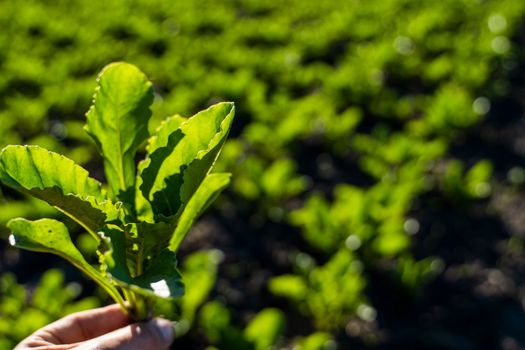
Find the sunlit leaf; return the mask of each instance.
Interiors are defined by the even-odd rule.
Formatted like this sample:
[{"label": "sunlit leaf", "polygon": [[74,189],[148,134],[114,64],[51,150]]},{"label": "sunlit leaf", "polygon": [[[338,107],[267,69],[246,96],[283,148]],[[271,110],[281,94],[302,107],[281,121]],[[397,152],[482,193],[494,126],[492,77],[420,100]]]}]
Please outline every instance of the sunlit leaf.
[{"label": "sunlit leaf", "polygon": [[98,86],[93,99],[93,104],[87,114],[87,124],[85,130],[92,136],[100,150],[104,160],[104,168],[108,182],[109,192],[112,198],[133,202],[134,198],[135,170],[135,154],[138,148],[148,137],[148,122],[151,115],[150,106],[153,100],[153,91],[152,86],[145,75],[134,66],[123,62],[107,65],[98,77]]},{"label": "sunlit leaf", "polygon": [[183,204],[187,203],[210,169],[216,159],[229,131],[234,114],[233,103],[221,103],[211,107],[204,111],[197,114],[181,124],[179,128],[170,134],[166,146],[157,148],[143,165],[141,174],[142,182],[140,189],[142,193],[151,203],[155,214],[167,217],[177,214]]},{"label": "sunlit leaf", "polygon": [[67,260],[107,290],[110,294],[117,293],[103,278],[101,274],[87,262],[72,242],[68,230],[64,224],[58,221],[51,219],[42,219],[35,221],[31,221],[21,218],[9,220],[7,227],[11,230],[11,234],[9,238],[10,243],[16,247],[39,252],[51,253],[59,256]]},{"label": "sunlit leaf", "polygon": [[172,237],[170,240],[169,249],[175,252],[187,234],[195,220],[196,220],[217,197],[223,189],[227,187],[230,181],[231,174],[223,173],[209,174],[203,181],[195,193],[184,208]]},{"label": "sunlit leaf", "polygon": [[0,154],[0,181],[5,184],[18,190],[43,200],[54,206],[76,221],[92,234],[97,228],[103,225],[106,220],[111,221],[116,220],[119,215],[118,208],[105,199],[99,182],[89,177],[88,172],[68,158],[53,152],[48,151],[37,146],[7,146]]}]

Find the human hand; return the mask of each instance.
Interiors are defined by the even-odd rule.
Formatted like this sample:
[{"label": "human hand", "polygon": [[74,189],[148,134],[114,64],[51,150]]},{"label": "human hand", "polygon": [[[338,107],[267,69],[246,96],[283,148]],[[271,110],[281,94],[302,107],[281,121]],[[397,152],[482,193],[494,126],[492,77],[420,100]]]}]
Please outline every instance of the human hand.
[{"label": "human hand", "polygon": [[66,350],[70,349],[81,350],[160,350],[168,349],[174,338],[174,332],[170,321],[158,318],[145,323],[135,323],[122,311],[118,305],[112,305],[106,307],[80,312],[65,317],[37,331],[20,343],[14,350],[44,349],[49,350]]}]

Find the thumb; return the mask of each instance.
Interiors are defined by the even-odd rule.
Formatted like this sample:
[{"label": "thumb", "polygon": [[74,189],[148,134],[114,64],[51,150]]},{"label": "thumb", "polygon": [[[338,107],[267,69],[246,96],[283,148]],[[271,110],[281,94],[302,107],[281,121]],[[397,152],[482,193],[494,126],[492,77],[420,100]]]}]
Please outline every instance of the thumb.
[{"label": "thumb", "polygon": [[86,342],[76,349],[81,350],[134,350],[157,349],[161,350],[166,349],[170,346],[174,338],[174,332],[173,327],[170,321],[161,318],[157,318],[145,323],[138,323],[132,324]]}]

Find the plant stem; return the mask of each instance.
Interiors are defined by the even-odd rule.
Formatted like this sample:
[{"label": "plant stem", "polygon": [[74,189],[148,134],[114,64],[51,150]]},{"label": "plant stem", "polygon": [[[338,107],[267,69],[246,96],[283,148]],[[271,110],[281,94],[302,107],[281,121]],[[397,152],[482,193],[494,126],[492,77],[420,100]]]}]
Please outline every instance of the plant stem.
[{"label": "plant stem", "polygon": [[104,279],[99,276],[97,272],[85,267],[73,264],[78,268],[85,273],[92,279],[100,285],[124,310],[127,310],[125,301],[120,294],[116,288],[111,285]]}]

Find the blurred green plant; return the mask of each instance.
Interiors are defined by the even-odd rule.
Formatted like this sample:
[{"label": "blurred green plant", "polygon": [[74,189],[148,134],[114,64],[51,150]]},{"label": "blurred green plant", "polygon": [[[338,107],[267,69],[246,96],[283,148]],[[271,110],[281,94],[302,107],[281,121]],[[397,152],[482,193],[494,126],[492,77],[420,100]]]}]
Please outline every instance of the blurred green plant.
[{"label": "blurred green plant", "polygon": [[181,271],[185,284],[195,286],[195,287],[186,291],[184,297],[176,300],[164,300],[156,305],[156,314],[165,316],[171,319],[177,319],[176,326],[176,333],[178,338],[182,337],[188,333],[194,325],[199,310],[206,301],[214,286],[217,280],[218,266],[223,258],[223,253],[218,250],[203,250],[188,255],[184,260],[181,266]]},{"label": "blurred green plant", "polygon": [[473,165],[470,169],[466,170],[462,162],[458,160],[450,160],[447,164],[440,184],[444,192],[453,199],[460,201],[479,199],[489,197],[492,191],[491,180],[493,169],[492,164],[486,160],[482,160]]},{"label": "blurred green plant", "polygon": [[296,340],[294,345],[293,350],[333,350],[337,349],[337,346],[331,335],[329,333],[321,332],[317,332],[301,339]]},{"label": "blurred green plant", "polygon": [[262,350],[275,349],[284,331],[286,322],[284,315],[280,310],[272,308],[263,309],[253,317],[244,330],[239,329],[231,324],[231,313],[225,305],[217,301],[211,301],[204,305],[199,316],[200,320],[200,324],[206,336],[212,345],[218,349],[247,350]]},{"label": "blurred green plant", "polygon": [[83,291],[78,283],[64,283],[64,275],[58,270],[52,269],[43,274],[35,289],[29,292],[24,285],[18,284],[13,274],[3,274],[0,278],[0,350],[12,350],[15,345],[29,334],[61,317],[71,313],[97,307],[101,304],[97,297],[88,297],[78,300],[79,294]]},{"label": "blurred green plant", "polygon": [[[269,284],[269,288],[274,294],[287,297],[296,302],[303,314],[313,317],[318,328],[324,330],[330,330],[344,324],[349,315],[354,315],[359,308],[370,308],[363,293],[367,282],[362,274],[362,264],[352,256],[351,252],[346,249],[342,249],[332,256],[330,260],[323,266],[309,266],[299,275],[284,275],[273,278]],[[375,316],[366,320],[372,321]]]}]

